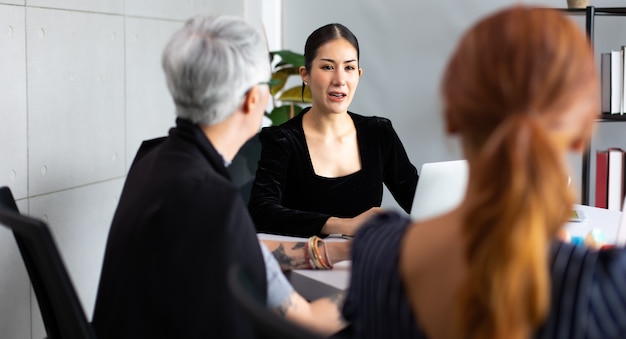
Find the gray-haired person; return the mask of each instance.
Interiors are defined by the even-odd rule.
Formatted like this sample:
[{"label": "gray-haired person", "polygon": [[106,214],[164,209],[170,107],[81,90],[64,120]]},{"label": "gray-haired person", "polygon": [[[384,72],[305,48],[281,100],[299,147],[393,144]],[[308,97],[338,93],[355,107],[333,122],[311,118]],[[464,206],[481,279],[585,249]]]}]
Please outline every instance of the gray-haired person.
[{"label": "gray-haired person", "polygon": [[268,306],[291,319],[325,334],[333,333],[343,327],[337,298],[321,299],[310,304],[294,291],[281,273],[278,263],[256,236],[255,229],[238,189],[230,180],[226,167],[244,143],[258,131],[269,96],[270,68],[266,43],[262,35],[239,18],[226,16],[194,17],[172,36],[164,51],[162,60],[168,86],[176,106],[176,126],[171,129],[167,137],[146,141],[141,145],[128,174],[109,234],[93,318],[93,324],[99,338],[242,338],[255,337],[252,329],[228,292],[226,271],[234,262],[242,265],[267,300]]}]

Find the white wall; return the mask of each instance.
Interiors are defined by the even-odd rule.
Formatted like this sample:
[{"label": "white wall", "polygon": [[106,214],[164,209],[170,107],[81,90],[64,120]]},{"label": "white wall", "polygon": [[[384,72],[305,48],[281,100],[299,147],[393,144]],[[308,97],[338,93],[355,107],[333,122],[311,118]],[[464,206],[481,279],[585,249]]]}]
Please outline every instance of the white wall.
[{"label": "white wall", "polygon": [[[315,28],[331,22],[339,22],[350,28],[359,40],[363,73],[357,92],[350,110],[365,115],[376,115],[390,118],[404,143],[412,162],[419,168],[425,162],[459,159],[461,155],[456,141],[446,137],[443,132],[439,86],[444,66],[461,33],[485,14],[508,5],[521,2],[562,8],[566,7],[566,0],[515,1],[511,0],[465,0],[414,1],[398,0],[381,1],[373,0],[319,0],[306,2],[300,1],[284,1],[283,16],[284,20],[283,43],[284,48],[302,52],[306,38]],[[626,44],[626,38],[621,37],[626,25],[626,17],[618,18],[596,17],[596,47],[605,51]],[[626,146],[626,133],[613,132],[626,127],[626,123],[610,123],[610,131],[604,128],[604,122],[598,139],[602,139],[600,146],[594,139],[594,147],[603,147],[607,144]],[[580,188],[581,168],[581,156],[571,156],[573,182]],[[591,0],[590,5],[606,7],[625,5],[622,0]],[[392,208],[399,208],[387,191],[382,205]],[[572,18],[584,28],[584,16]]]},{"label": "white wall", "polygon": [[[261,0],[220,1],[216,0],[91,0],[0,0],[0,157],[0,186],[8,185],[17,199],[21,212],[48,221],[88,317],[92,314],[107,233],[129,165],[141,140],[165,135],[174,122],[174,108],[166,88],[159,58],[167,39],[189,17],[195,14],[231,14],[245,17],[256,25],[261,25]],[[43,338],[45,334],[34,295],[12,234],[0,226],[0,339]]]},{"label": "white wall", "polygon": [[[284,1],[274,0],[0,0],[0,186],[8,185],[16,195],[20,211],[48,221],[88,315],[92,313],[106,236],[127,169],[141,140],[164,135],[174,120],[173,107],[166,89],[159,61],[162,49],[170,34],[194,13],[221,13],[241,15],[259,26],[264,15],[271,49],[284,48],[302,51],[305,39],[313,29],[332,21],[344,23],[354,31],[361,43],[363,77],[351,110],[366,115],[379,115],[391,118],[416,167],[425,162],[460,158],[457,145],[443,136],[437,90],[443,65],[461,32],[481,16],[514,1],[498,0],[466,0],[413,1],[403,0]],[[0,227],[0,339],[42,338],[44,334],[36,303],[12,235]],[[621,22],[607,17],[608,22],[597,24],[596,43],[604,50],[618,47],[626,41],[619,41]],[[623,124],[603,124],[594,145],[618,144],[626,148],[626,139],[619,130]],[[623,2],[615,0],[591,0],[591,5],[620,6]],[[552,6],[565,6],[565,0],[534,1]],[[283,16],[283,32],[275,27]],[[385,205],[396,206],[387,196]]]}]

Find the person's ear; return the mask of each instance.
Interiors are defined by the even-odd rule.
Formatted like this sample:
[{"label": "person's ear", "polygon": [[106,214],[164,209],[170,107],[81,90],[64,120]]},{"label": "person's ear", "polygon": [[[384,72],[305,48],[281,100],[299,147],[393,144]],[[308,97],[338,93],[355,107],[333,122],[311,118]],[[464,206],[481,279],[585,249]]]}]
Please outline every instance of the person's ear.
[{"label": "person's ear", "polygon": [[362,76],[363,71],[362,68],[360,68],[358,69],[359,77]]},{"label": "person's ear", "polygon": [[447,134],[456,134],[459,130],[457,123],[452,118],[450,113],[447,109],[445,112],[445,125]]},{"label": "person's ear", "polygon": [[595,126],[592,120],[589,123],[582,126],[582,131],[570,143],[570,150],[576,152],[580,153],[584,152],[589,145],[594,131]]},{"label": "person's ear", "polygon": [[259,105],[261,101],[261,97],[262,93],[261,92],[260,85],[255,85],[246,92],[242,106],[242,111],[247,114],[255,111],[257,105]]},{"label": "person's ear", "polygon": [[570,150],[577,153],[582,153],[585,149],[587,147],[587,143],[582,137],[574,140],[570,145]]},{"label": "person's ear", "polygon": [[309,79],[308,81],[308,76],[307,71],[305,66],[300,66],[299,69],[299,73],[303,83],[306,85],[308,85]]}]

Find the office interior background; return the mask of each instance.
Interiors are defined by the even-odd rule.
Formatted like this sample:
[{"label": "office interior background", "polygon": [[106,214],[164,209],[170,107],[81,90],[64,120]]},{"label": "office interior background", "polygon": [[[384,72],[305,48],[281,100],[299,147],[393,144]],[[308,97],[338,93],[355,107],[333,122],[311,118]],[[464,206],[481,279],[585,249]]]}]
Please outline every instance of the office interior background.
[{"label": "office interior background", "polygon": [[[450,0],[428,1],[402,0],[318,0],[314,1],[278,0],[0,0],[0,186],[10,186],[22,212],[44,220],[50,227],[86,312],[91,317],[93,309],[107,234],[128,168],[141,141],[165,135],[174,122],[174,106],[167,91],[160,64],[161,52],[172,33],[194,14],[228,14],[240,16],[266,32],[270,50],[290,49],[301,53],[308,33],[329,22],[342,22],[357,35],[360,43],[363,74],[350,111],[390,118],[417,169],[424,163],[462,158],[457,141],[444,135],[438,87],[444,66],[461,33],[483,15],[516,2],[511,0]],[[13,236],[5,228],[0,228],[0,337],[8,339],[43,338],[45,334],[35,297]],[[608,17],[597,19],[595,37],[596,54],[626,45],[626,18]],[[599,124],[591,149],[619,146],[626,148],[626,123]],[[580,187],[581,156],[571,155],[572,183]],[[522,1],[560,8],[566,7],[566,0]],[[591,5],[602,7],[620,6],[624,2],[616,0],[590,0]],[[399,208],[386,191],[383,207],[394,209]],[[584,29],[584,15],[571,17]]]}]

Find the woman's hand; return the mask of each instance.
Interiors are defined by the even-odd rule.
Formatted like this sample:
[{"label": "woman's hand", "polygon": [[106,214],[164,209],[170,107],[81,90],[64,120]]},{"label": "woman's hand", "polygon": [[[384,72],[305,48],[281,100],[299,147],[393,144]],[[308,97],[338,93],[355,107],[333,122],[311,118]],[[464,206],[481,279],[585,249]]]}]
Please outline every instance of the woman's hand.
[{"label": "woman's hand", "polygon": [[358,230],[364,223],[366,221],[373,216],[385,210],[379,207],[373,207],[368,210],[352,218],[343,218],[333,217],[329,218],[324,226],[321,231],[325,234],[340,234],[350,236],[354,236]]},{"label": "woman's hand", "polygon": [[350,236],[354,236],[360,227],[368,220],[375,215],[380,213],[384,211],[382,208],[378,207],[373,207],[368,210],[353,218],[352,217],[353,222],[352,226],[353,230],[352,234],[345,234]]},{"label": "woman's hand", "polygon": [[294,290],[285,302],[275,309],[276,312],[287,319],[307,328],[324,336],[330,336],[338,332],[347,326],[347,322],[343,318],[341,310],[342,310],[345,294],[344,290],[336,294],[309,302],[306,300]]}]

